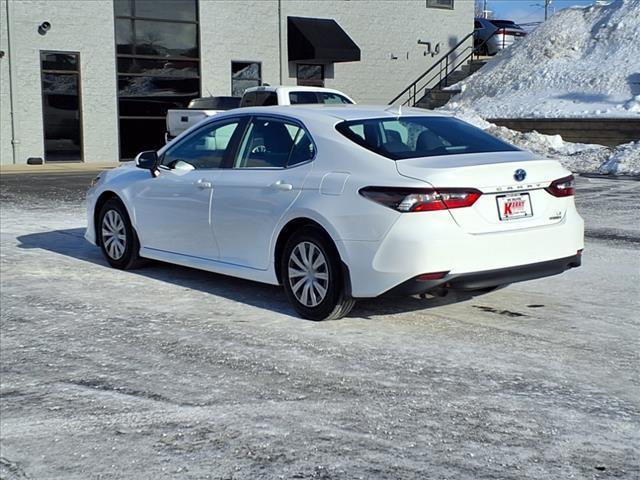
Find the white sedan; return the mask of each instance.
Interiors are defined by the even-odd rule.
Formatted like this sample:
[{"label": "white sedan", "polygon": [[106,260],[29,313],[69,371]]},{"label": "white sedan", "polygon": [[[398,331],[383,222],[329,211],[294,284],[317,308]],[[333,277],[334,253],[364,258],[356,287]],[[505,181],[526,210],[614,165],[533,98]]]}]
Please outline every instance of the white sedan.
[{"label": "white sedan", "polygon": [[344,317],[358,300],[388,294],[408,295],[453,290],[488,290],[511,283],[558,274],[581,263],[584,224],[574,205],[573,176],[558,163],[516,148],[456,118],[423,110],[348,105],[243,108],[220,114],[188,130],[162,149],[140,153],[135,162],[101,174],[88,193],[88,241],[100,246],[110,266],[131,269],[147,258],[282,286],[296,311],[303,317],[316,320]]}]

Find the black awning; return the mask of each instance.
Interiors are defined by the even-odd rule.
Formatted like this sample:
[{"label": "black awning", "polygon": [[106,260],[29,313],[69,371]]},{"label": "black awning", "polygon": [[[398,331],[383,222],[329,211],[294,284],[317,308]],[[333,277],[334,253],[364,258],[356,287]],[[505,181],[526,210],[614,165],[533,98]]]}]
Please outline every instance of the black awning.
[{"label": "black awning", "polygon": [[307,18],[303,17],[288,17],[288,61],[295,61],[313,63],[326,63],[359,61],[361,57],[360,49],[334,19]]}]

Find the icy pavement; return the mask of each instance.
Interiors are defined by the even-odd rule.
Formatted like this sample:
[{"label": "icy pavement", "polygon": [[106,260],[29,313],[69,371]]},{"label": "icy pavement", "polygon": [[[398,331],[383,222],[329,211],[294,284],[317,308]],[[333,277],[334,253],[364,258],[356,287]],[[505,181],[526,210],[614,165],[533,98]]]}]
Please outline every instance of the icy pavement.
[{"label": "icy pavement", "polygon": [[579,178],[577,203],[588,225],[583,267],[556,277],[524,283],[458,303],[432,302],[414,299],[366,301],[341,321],[314,323],[296,318],[279,288],[158,263],[130,273],[108,269],[98,250],[83,241],[84,210],[80,194],[89,177],[80,175],[64,177],[3,175],[0,217],[1,293],[0,477],[8,479],[167,478],[194,479],[515,478],[638,478],[640,472],[639,286],[640,282],[640,182]]}]

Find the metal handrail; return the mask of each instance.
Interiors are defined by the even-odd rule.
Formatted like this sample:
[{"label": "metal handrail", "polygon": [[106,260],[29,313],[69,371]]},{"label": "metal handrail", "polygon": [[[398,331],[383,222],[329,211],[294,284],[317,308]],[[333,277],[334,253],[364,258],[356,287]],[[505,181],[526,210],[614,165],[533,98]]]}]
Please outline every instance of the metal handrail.
[{"label": "metal handrail", "polygon": [[[427,94],[426,90],[431,82],[438,78],[438,82],[433,87],[429,88],[429,91],[439,86],[447,86],[447,82],[450,75],[457,70],[457,68],[475,54],[477,54],[486,43],[488,39],[476,46],[467,46],[461,51],[461,56],[454,58],[453,62],[454,66],[451,68],[449,62],[449,56],[453,53],[471,37],[474,33],[473,31],[468,34],[445,54],[439,61],[434,64],[399,94],[390,101],[389,105],[394,103],[409,92],[409,97],[401,105],[413,105],[417,102],[416,98],[419,91],[426,89],[423,96]],[[425,77],[437,69],[437,72],[425,82],[423,86],[419,88],[417,86]],[[464,51],[470,50],[469,54],[464,57]],[[461,57],[463,59],[456,63]]]}]

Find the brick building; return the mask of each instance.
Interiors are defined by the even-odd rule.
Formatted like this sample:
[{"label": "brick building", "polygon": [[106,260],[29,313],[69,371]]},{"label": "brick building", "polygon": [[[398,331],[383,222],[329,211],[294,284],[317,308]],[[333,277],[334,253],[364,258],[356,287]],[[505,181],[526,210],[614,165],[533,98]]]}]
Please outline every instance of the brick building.
[{"label": "brick building", "polygon": [[0,164],[25,163],[28,158],[43,158],[46,162],[63,161],[105,162],[130,158],[138,151],[162,146],[167,109],[184,107],[191,98],[210,95],[240,95],[246,87],[262,84],[311,84],[340,89],[360,103],[386,103],[473,29],[473,0],[254,0],[0,0]]}]

